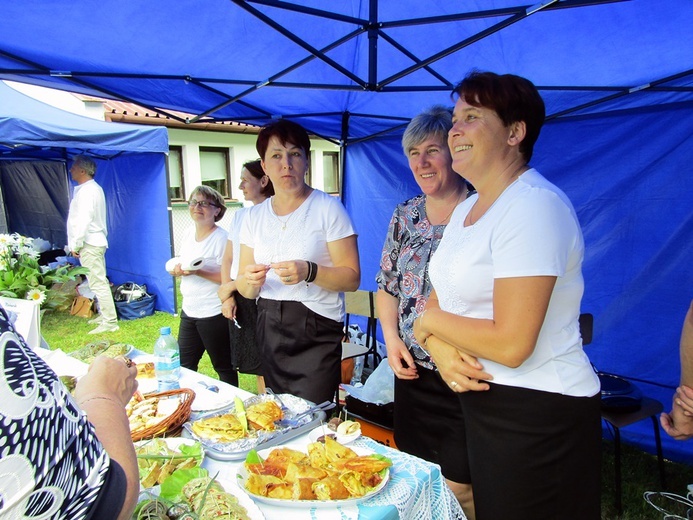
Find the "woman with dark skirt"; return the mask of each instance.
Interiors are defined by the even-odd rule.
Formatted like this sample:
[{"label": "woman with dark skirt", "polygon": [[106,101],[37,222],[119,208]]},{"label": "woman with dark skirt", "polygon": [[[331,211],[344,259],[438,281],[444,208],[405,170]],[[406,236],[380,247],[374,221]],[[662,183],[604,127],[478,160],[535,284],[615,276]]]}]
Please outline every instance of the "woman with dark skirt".
[{"label": "woman with dark skirt", "polygon": [[355,230],[340,200],[305,184],[311,140],[304,128],[289,120],[279,120],[264,127],[259,133],[256,147],[262,161],[263,169],[274,185],[275,195],[251,208],[242,225],[239,275],[236,281],[237,290],[246,298],[258,298],[257,342],[261,350],[265,382],[275,393],[290,393],[316,403],[334,399],[341,379],[341,345],[345,312],[343,292],[356,290],[360,282],[360,268]]},{"label": "woman with dark skirt", "polygon": [[[234,213],[230,224],[228,240],[222,261],[221,275],[222,283],[217,293],[222,303],[222,313],[229,321],[229,330],[231,345],[231,356],[234,369],[244,374],[255,374],[257,378],[257,394],[264,393],[265,389],[260,353],[256,341],[257,305],[255,299],[246,298],[237,292],[235,281],[238,275],[238,268],[240,253],[240,230],[243,220],[248,212],[248,208],[242,208]],[[246,201],[250,201],[254,205],[262,202],[275,193],[272,184],[262,168],[260,159],[245,162],[241,171],[241,181],[239,188],[243,193]]]}]

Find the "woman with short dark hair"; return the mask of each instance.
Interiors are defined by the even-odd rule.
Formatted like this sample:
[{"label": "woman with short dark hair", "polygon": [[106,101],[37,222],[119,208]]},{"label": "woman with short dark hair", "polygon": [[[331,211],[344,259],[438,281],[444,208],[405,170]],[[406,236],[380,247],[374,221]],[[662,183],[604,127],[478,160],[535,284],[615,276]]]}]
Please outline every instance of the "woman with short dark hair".
[{"label": "woman with short dark hair", "polygon": [[[429,268],[433,289],[425,310],[414,323],[415,338],[428,349],[448,387],[459,395],[465,426],[460,435],[460,445],[466,450],[477,520],[516,519],[596,520],[600,518],[600,472],[601,434],[599,381],[582,347],[578,318],[584,285],[581,269],[584,255],[584,242],[576,213],[565,194],[528,165],[544,119],[544,104],[536,88],[527,78],[476,71],[465,78],[454,90],[457,97],[448,139],[454,170],[473,184],[478,193],[457,206]],[[476,357],[488,375],[485,391],[475,391],[476,380],[460,370],[460,355]]]},{"label": "woman with short dark hair", "polygon": [[345,312],[343,291],[356,291],[360,282],[360,269],[356,237],[351,221],[339,200],[307,185],[305,179],[309,164],[310,140],[306,130],[296,123],[282,119],[269,124],[260,131],[256,145],[264,170],[275,188],[275,195],[250,209],[241,229],[241,246],[239,274],[236,283],[239,292],[247,298],[258,298],[257,342],[262,350],[263,370],[266,385],[276,392],[293,394],[317,403],[334,399],[341,377],[341,345]]}]

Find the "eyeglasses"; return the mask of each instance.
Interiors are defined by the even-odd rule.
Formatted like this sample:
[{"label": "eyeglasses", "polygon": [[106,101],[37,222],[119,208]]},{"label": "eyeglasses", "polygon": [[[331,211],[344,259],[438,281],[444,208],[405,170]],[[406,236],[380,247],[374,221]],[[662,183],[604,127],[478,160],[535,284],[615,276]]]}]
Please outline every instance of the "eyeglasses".
[{"label": "eyeglasses", "polygon": [[211,202],[204,200],[202,200],[198,201],[193,199],[188,202],[189,207],[193,208],[197,206],[198,206],[204,209],[211,206],[212,207],[218,207],[217,205]]}]

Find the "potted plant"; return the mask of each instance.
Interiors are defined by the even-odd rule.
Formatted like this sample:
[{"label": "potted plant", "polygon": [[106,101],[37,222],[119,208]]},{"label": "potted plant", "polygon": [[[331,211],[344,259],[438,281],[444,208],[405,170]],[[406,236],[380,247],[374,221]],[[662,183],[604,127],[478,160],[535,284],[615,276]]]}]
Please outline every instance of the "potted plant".
[{"label": "potted plant", "polygon": [[61,285],[89,272],[85,267],[76,267],[69,263],[65,263],[56,267],[43,266],[38,263],[40,253],[35,247],[35,239],[15,234],[0,234],[0,295],[8,297],[31,300],[38,303],[42,311],[49,310],[63,310],[69,308],[74,295],[60,290]]}]

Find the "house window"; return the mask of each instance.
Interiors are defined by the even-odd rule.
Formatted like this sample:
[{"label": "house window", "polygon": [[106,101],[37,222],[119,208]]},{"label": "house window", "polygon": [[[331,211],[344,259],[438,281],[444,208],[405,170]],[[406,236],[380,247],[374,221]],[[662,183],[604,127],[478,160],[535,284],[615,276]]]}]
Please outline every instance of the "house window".
[{"label": "house window", "polygon": [[339,167],[339,154],[336,152],[323,152],[323,171],[324,191],[327,193],[335,194],[339,193],[340,184]]},{"label": "house window", "polygon": [[183,167],[182,156],[182,147],[178,146],[170,146],[168,158],[169,182],[169,196],[170,200],[185,200]]},{"label": "house window", "polygon": [[200,160],[202,184],[213,188],[219,192],[224,198],[231,198],[230,188],[230,172],[229,151],[225,148],[200,147]]}]

